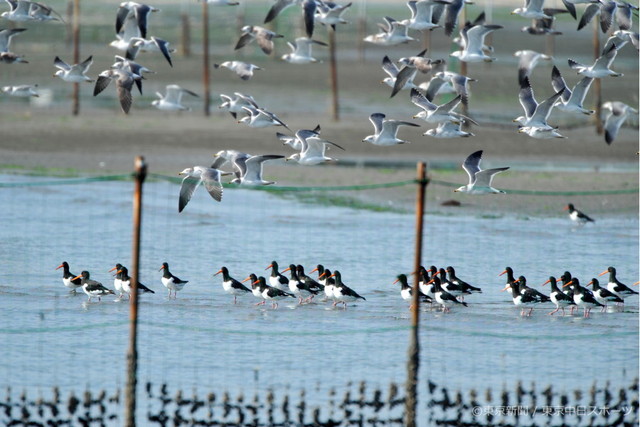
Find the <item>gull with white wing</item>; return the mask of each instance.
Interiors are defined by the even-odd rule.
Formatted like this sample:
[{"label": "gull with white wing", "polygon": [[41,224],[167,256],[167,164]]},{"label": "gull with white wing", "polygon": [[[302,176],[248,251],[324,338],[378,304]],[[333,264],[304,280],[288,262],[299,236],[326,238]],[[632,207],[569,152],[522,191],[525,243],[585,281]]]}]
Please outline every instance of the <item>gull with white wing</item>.
[{"label": "gull with white wing", "polygon": [[462,166],[468,175],[469,179],[469,183],[453,191],[478,195],[496,193],[505,193],[505,191],[496,189],[491,186],[492,180],[495,174],[502,172],[509,169],[509,167],[496,168],[481,170],[480,165],[483,151],[480,150],[473,153],[466,158]]},{"label": "gull with white wing", "polygon": [[183,94],[187,94],[198,98],[198,94],[189,90],[183,88],[178,85],[166,85],[166,94],[164,95],[158,92],[155,94],[160,98],[151,102],[151,104],[157,109],[165,111],[190,111],[191,107],[186,107],[181,103]]},{"label": "gull with white wing", "polygon": [[385,119],[385,114],[381,113],[374,113],[370,115],[369,119],[374,126],[375,134],[368,136],[361,141],[368,142],[375,145],[386,146],[409,143],[409,141],[402,140],[397,137],[398,128],[401,126],[409,126],[418,127],[420,126],[411,122],[388,119]]}]

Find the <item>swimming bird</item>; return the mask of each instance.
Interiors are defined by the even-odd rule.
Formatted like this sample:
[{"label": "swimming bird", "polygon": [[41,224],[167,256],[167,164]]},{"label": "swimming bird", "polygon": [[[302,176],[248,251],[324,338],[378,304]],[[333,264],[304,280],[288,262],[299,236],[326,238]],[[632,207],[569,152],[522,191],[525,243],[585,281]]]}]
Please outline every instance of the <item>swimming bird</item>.
[{"label": "swimming bird", "polygon": [[219,105],[219,108],[229,112],[233,118],[237,118],[237,114],[246,114],[246,111],[241,107],[251,107],[258,108],[258,105],[253,97],[239,92],[234,92],[234,97],[229,96],[224,94],[220,94],[220,98],[224,101]]},{"label": "swimming bird", "polygon": [[613,43],[608,47],[607,47],[591,66],[584,65],[572,59],[568,59],[569,67],[577,71],[578,74],[594,78],[603,78],[608,76],[617,77],[623,76],[623,74],[612,70],[610,68],[617,54],[618,50],[617,46]]},{"label": "swimming bird", "polygon": [[241,107],[247,115],[239,120],[238,123],[244,123],[251,127],[258,128],[273,126],[282,126],[291,131],[291,129],[273,113],[270,112],[263,108],[251,106]]},{"label": "swimming bird", "polygon": [[252,291],[242,284],[242,283],[230,276],[229,271],[227,267],[223,266],[223,267],[213,275],[215,276],[222,273],[222,284],[224,291],[234,296],[234,304],[238,303],[237,302],[237,296],[245,294]]},{"label": "swimming bird", "polygon": [[136,59],[139,52],[160,52],[172,68],[173,64],[171,56],[176,50],[169,47],[169,42],[154,36],[152,36],[148,39],[140,37],[131,37],[129,40],[129,44],[126,50],[126,59]]},{"label": "swimming bird", "polygon": [[364,38],[364,41],[367,42],[383,46],[392,46],[416,40],[408,35],[408,27],[405,25],[390,17],[384,17],[385,24],[378,24],[381,32],[373,35],[369,35]]},{"label": "swimming bird", "polygon": [[563,287],[570,286],[573,292],[573,296],[574,302],[577,306],[583,308],[583,317],[587,318],[590,317],[590,312],[592,308],[597,307],[604,307],[604,305],[599,302],[595,299],[594,295],[587,291],[585,288],[581,287],[578,279],[574,277],[568,282],[563,285]]},{"label": "swimming bird", "polygon": [[255,155],[241,160],[239,159],[233,163],[235,171],[236,178],[230,181],[231,183],[250,186],[275,184],[275,181],[268,181],[263,179],[263,168],[266,161],[282,159],[286,156],[278,155]]},{"label": "swimming bird", "polygon": [[132,19],[142,38],[146,38],[148,23],[148,17],[150,13],[161,11],[158,8],[145,4],[130,1],[127,1],[120,3],[119,8],[116,15],[115,32],[120,33],[125,25],[127,19]]},{"label": "swimming bird", "polygon": [[556,108],[565,112],[580,113],[587,115],[595,114],[593,110],[588,110],[583,107],[583,103],[587,93],[594,79],[590,77],[584,77],[574,86],[573,90],[570,90],[567,85],[558,68],[555,65],[552,70],[552,85],[554,90],[558,92],[562,91],[561,97],[556,103]]},{"label": "swimming bird", "polygon": [[76,290],[82,286],[81,279],[76,275],[71,273],[69,265],[65,260],[55,270],[63,268],[63,276],[62,278],[64,286],[70,289],[70,293],[76,294]]},{"label": "swimming bird", "polygon": [[[127,267],[123,267],[116,272],[120,275],[122,291],[130,297],[132,290],[132,278],[128,275],[128,271]],[[154,291],[138,281],[137,284],[137,289],[138,293],[156,293]]]},{"label": "swimming bird", "polygon": [[567,306],[575,306],[575,302],[573,301],[573,297],[568,295],[563,292],[558,288],[556,279],[554,276],[550,276],[548,280],[542,284],[542,286],[547,285],[545,284],[550,283],[551,291],[549,297],[552,303],[556,305],[556,309],[547,314],[551,315],[555,314],[557,311],[562,310],[562,315],[565,316],[564,308]]},{"label": "swimming bird", "polygon": [[142,77],[125,69],[109,69],[100,73],[95,83],[93,95],[96,96],[106,89],[112,81],[116,81],[116,91],[121,108],[125,115],[129,113],[132,103],[132,97],[131,92],[134,82],[141,79]]},{"label": "swimming bird", "polygon": [[162,266],[158,271],[163,271],[163,275],[161,279],[162,284],[168,289],[169,293],[169,300],[171,297],[172,290],[174,295],[174,299],[177,298],[177,291],[182,290],[189,281],[187,280],[183,280],[175,276],[170,272],[168,262],[163,262]]},{"label": "swimming bird", "polygon": [[437,105],[428,100],[422,93],[415,89],[411,89],[411,102],[423,110],[413,116],[413,118],[420,118],[429,123],[434,123],[438,124],[442,122],[450,122],[459,123],[467,121],[477,125],[477,122],[466,116],[452,111],[460,104],[462,97],[459,95],[454,98],[445,104]]},{"label": "swimming bird", "polygon": [[300,152],[291,155],[285,158],[286,161],[295,161],[302,165],[316,165],[318,164],[338,160],[330,157],[325,154],[327,147],[336,147],[343,150],[345,149],[339,145],[327,140],[320,138],[317,132],[310,130],[298,130],[295,134],[297,139],[300,143]]},{"label": "swimming bird", "polygon": [[2,92],[10,96],[19,97],[40,97],[36,89],[39,86],[36,84],[32,85],[26,85],[4,86],[1,88]]},{"label": "swimming bird", "polygon": [[462,50],[451,53],[450,56],[455,57],[464,62],[492,62],[496,59],[486,54],[484,49],[483,49],[485,37],[489,34],[504,27],[500,25],[491,25],[483,24],[481,25],[476,25],[469,28],[463,28],[461,35],[463,46]]},{"label": "swimming bird", "polygon": [[518,83],[522,84],[524,77],[530,77],[532,71],[537,64],[541,60],[552,60],[552,57],[532,50],[517,50],[513,55],[519,58],[518,69]]},{"label": "swimming bird", "polygon": [[183,88],[178,85],[173,84],[166,86],[166,91],[165,96],[159,92],[156,92],[156,95],[159,99],[152,101],[151,105],[160,110],[167,111],[190,111],[191,107],[185,107],[182,103],[182,95],[187,94],[195,97],[199,97],[199,95],[192,91]]},{"label": "swimming bird", "polygon": [[298,37],[292,42],[287,42],[288,46],[290,47],[292,52],[285,54],[280,58],[285,61],[294,64],[306,64],[319,62],[318,60],[312,57],[311,53],[313,45],[328,46],[326,43],[305,37]]},{"label": "swimming bird", "polygon": [[408,1],[407,4],[411,13],[411,17],[400,22],[408,27],[408,28],[420,31],[431,30],[441,27],[438,23],[440,16],[444,10],[444,5],[438,1],[434,0],[421,0],[419,1]]},{"label": "swimming bird", "polygon": [[265,268],[265,270],[271,268],[271,273],[268,279],[269,281],[269,285],[273,287],[281,290],[285,292],[288,288],[289,279],[285,276],[279,272],[279,266],[276,261],[272,261],[270,265]]},{"label": "swimming bird", "polygon": [[592,218],[580,211],[576,209],[572,203],[570,203],[562,210],[567,210],[569,214],[570,219],[575,222],[580,224],[584,224],[588,222],[596,222]]},{"label": "swimming bird", "polygon": [[268,55],[272,53],[274,45],[273,38],[282,38],[284,36],[259,26],[247,25],[241,28],[242,33],[234,49],[237,50],[256,40],[263,52]]},{"label": "swimming bird", "polygon": [[603,305],[602,312],[606,311],[607,304],[610,303],[623,304],[624,300],[617,295],[613,293],[606,288],[600,287],[599,282],[597,278],[593,278],[586,286],[592,285],[593,295],[598,302]]},{"label": "swimming bird", "polygon": [[463,138],[475,136],[473,133],[462,130],[461,123],[443,122],[439,123],[436,129],[429,129],[422,134],[438,138],[456,138],[463,137]]},{"label": "swimming bird", "polygon": [[382,69],[389,75],[381,81],[391,87],[392,87],[392,91],[390,97],[394,97],[399,91],[417,87],[413,81],[417,72],[417,68],[411,65],[405,65],[400,69],[385,55],[382,61]]},{"label": "swimming bird", "polygon": [[505,193],[505,191],[499,190],[492,187],[491,183],[495,174],[502,172],[509,169],[509,167],[494,168],[482,170],[480,166],[483,151],[479,150],[469,155],[465,160],[462,166],[468,175],[469,179],[469,183],[453,191],[456,192],[461,192],[469,194],[476,194]]},{"label": "swimming bird", "polygon": [[336,269],[330,277],[335,277],[335,283],[333,291],[333,296],[334,300],[333,306],[335,307],[337,304],[342,303],[345,310],[346,310],[348,302],[353,302],[359,299],[366,300],[365,298],[361,296],[355,291],[343,283],[341,277],[341,273]]},{"label": "swimming bird", "polygon": [[615,267],[611,266],[606,270],[598,275],[602,276],[609,273],[609,277],[607,285],[607,289],[614,294],[624,300],[625,298],[633,295],[637,295],[638,293],[621,282],[617,279],[616,275],[616,271]]},{"label": "swimming bird", "polygon": [[262,70],[262,68],[254,64],[249,63],[241,61],[225,61],[219,64],[214,64],[215,69],[221,68],[226,68],[233,72],[237,75],[243,80],[248,80],[252,78],[255,70]]},{"label": "swimming bird", "polygon": [[88,302],[90,302],[92,297],[97,297],[100,302],[102,297],[111,294],[115,293],[101,284],[100,282],[90,279],[90,273],[87,271],[82,271],[81,274],[73,278],[72,280],[81,279],[82,288],[84,292],[88,295]]},{"label": "swimming bird", "polygon": [[428,283],[433,284],[433,293],[434,293],[436,302],[442,306],[442,312],[451,312],[450,307],[457,305],[462,305],[466,307],[469,305],[466,302],[460,301],[453,295],[441,287],[441,283],[442,283],[441,279],[434,274]]},{"label": "swimming bird", "polygon": [[95,81],[86,75],[86,74],[93,61],[92,56],[89,56],[86,60],[79,64],[70,65],[65,62],[56,56],[54,60],[54,64],[59,70],[53,75],[59,77],[63,80],[71,83],[92,82]]},{"label": "swimming bird", "polygon": [[118,299],[122,299],[123,293],[121,275],[120,270],[124,267],[119,263],[117,263],[114,268],[110,269],[109,272],[116,271],[114,279],[114,289],[118,296]]},{"label": "swimming bird", "polygon": [[539,103],[536,101],[533,90],[530,84],[528,77],[524,77],[520,87],[518,98],[520,103],[526,115],[517,117],[513,121],[518,123],[523,127],[534,128],[542,130],[553,130],[555,128],[548,124],[547,121],[557,101],[564,93],[564,89],[557,91],[554,95]]},{"label": "swimming bird", "polygon": [[622,125],[631,113],[635,114],[639,111],[620,101],[609,101],[602,104],[602,109],[610,110],[605,119],[604,125],[605,141],[607,144],[611,144],[615,140]]},{"label": "swimming bird", "polygon": [[231,173],[222,172],[217,169],[200,166],[194,166],[183,170],[179,175],[184,175],[181,186],[179,198],[179,212],[182,212],[190,200],[197,187],[202,184],[214,200],[220,202],[223,194],[223,188],[221,182],[221,176],[231,175]]},{"label": "swimming bird", "polygon": [[374,134],[368,136],[361,141],[368,142],[375,145],[387,146],[408,143],[410,142],[397,138],[398,128],[401,126],[409,126],[418,127],[420,126],[411,122],[390,119],[386,119],[386,115],[382,113],[372,113],[369,118],[374,127]]}]

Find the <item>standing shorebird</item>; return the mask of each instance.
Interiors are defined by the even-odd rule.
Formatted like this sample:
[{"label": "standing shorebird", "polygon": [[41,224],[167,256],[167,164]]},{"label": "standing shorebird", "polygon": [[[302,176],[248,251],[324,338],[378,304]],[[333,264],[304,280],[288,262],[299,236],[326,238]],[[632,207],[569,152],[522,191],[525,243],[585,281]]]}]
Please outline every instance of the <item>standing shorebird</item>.
[{"label": "standing shorebird", "polygon": [[167,262],[164,262],[159,270],[159,271],[163,271],[163,275],[161,279],[162,284],[168,289],[169,293],[168,297],[171,298],[172,290],[174,295],[174,299],[177,298],[177,291],[182,290],[185,285],[189,281],[182,280],[172,274],[169,270],[169,266]]}]

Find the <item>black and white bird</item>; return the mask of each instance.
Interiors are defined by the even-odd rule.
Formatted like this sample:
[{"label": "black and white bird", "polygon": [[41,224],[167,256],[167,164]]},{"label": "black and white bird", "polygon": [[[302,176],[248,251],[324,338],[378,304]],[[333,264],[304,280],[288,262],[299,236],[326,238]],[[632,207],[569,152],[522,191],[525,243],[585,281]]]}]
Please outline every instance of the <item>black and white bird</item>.
[{"label": "black and white bird", "polygon": [[275,288],[279,289],[283,291],[287,291],[288,287],[289,279],[285,276],[279,272],[279,266],[276,261],[272,261],[270,265],[265,268],[265,270],[271,269],[271,273],[268,279],[269,285]]},{"label": "black and white bird", "polygon": [[473,153],[466,158],[462,166],[469,178],[469,183],[453,191],[471,194],[480,194],[505,193],[505,191],[496,189],[491,186],[493,178],[496,174],[509,169],[509,167],[505,167],[480,170],[480,165],[483,151],[480,150]]},{"label": "black and white bird", "polygon": [[617,77],[623,76],[623,74],[615,71],[610,68],[617,54],[618,50],[617,46],[613,43],[604,49],[600,57],[598,57],[594,63],[590,66],[579,63],[572,59],[568,59],[569,67],[577,71],[578,74],[594,78],[603,78],[608,76]]},{"label": "black and white bird", "polygon": [[264,21],[265,24],[270,22],[274,19],[283,11],[291,6],[297,5],[301,6],[306,33],[308,37],[312,37],[314,30],[315,14],[319,1],[315,0],[276,0],[269,10]]},{"label": "black and white bird", "polygon": [[593,219],[581,211],[576,209],[572,203],[569,203],[563,210],[568,211],[570,219],[575,222],[582,225],[588,222],[596,222]]},{"label": "black and white bird", "polygon": [[100,73],[95,83],[93,95],[96,96],[105,90],[113,80],[116,82],[116,92],[122,111],[126,114],[128,114],[132,105],[132,96],[131,91],[135,82],[143,77],[123,68],[121,69],[112,69],[106,70]]},{"label": "black and white bird", "polygon": [[283,55],[280,59],[293,64],[307,64],[320,62],[311,55],[313,45],[328,46],[326,43],[305,37],[298,37],[292,42],[286,42],[291,49],[291,52]]},{"label": "black and white bird", "polygon": [[562,91],[561,97],[556,103],[556,108],[562,111],[573,113],[579,113],[587,115],[592,115],[596,111],[585,109],[583,105],[586,95],[594,79],[590,77],[584,77],[574,86],[572,90],[568,87],[558,68],[555,65],[552,70],[552,85],[555,91],[559,92]]},{"label": "black and white bird", "polygon": [[111,272],[115,271],[115,274],[113,282],[115,291],[117,293],[118,299],[122,298],[124,292],[122,287],[122,283],[121,274],[120,272],[123,267],[123,265],[119,263],[117,263],[112,269],[107,272]]},{"label": "black and white bird", "polygon": [[190,111],[191,107],[187,107],[182,104],[182,97],[186,94],[195,97],[199,97],[198,94],[175,84],[166,85],[165,94],[159,92],[155,92],[158,99],[152,101],[151,105],[160,110],[165,111]]},{"label": "black and white bird", "polygon": [[549,297],[552,303],[556,305],[556,309],[548,313],[550,315],[554,314],[560,310],[562,310],[563,317],[565,315],[564,308],[568,306],[575,306],[572,295],[570,296],[563,292],[558,288],[556,279],[554,276],[550,276],[548,280],[541,285],[544,286],[548,283],[550,283],[551,291]]},{"label": "black and white bird", "polygon": [[215,273],[214,276],[222,273],[222,286],[224,291],[234,296],[234,304],[238,303],[237,302],[237,296],[246,294],[251,292],[251,290],[242,284],[242,283],[230,276],[229,271],[227,267],[223,266],[220,270]]},{"label": "black and white bird", "polygon": [[177,292],[183,289],[188,282],[188,280],[183,280],[174,275],[170,272],[168,263],[164,262],[159,270],[159,271],[163,271],[163,275],[161,279],[162,284],[168,289],[170,299],[173,291],[174,299],[177,297]]},{"label": "black and white bird", "polygon": [[62,278],[64,286],[68,288],[71,293],[75,294],[78,288],[82,287],[82,283],[80,278],[76,275],[71,273],[69,265],[65,260],[55,270],[63,268],[63,276]]},{"label": "black and white bird", "polygon": [[214,64],[215,69],[221,68],[225,68],[233,72],[244,81],[251,79],[254,75],[254,71],[263,69],[259,66],[254,64],[236,60],[232,61],[225,61],[219,64]]},{"label": "black and white bird", "polygon": [[457,277],[455,270],[452,266],[447,266],[446,271],[448,275],[448,281],[454,285],[462,289],[463,291],[467,291],[471,293],[482,293],[481,288],[473,286],[464,281]]},{"label": "black and white bird", "polygon": [[99,302],[101,299],[101,297],[111,294],[115,293],[101,284],[100,282],[90,279],[90,273],[87,271],[82,271],[82,273],[71,280],[81,279],[82,287],[83,291],[88,295],[88,302],[90,302],[92,297],[97,297]]},{"label": "black and white bird", "polygon": [[333,293],[334,302],[333,307],[342,302],[345,311],[347,307],[347,303],[356,301],[359,299],[366,300],[366,298],[362,297],[355,291],[346,285],[342,282],[341,273],[336,269],[331,276],[335,278],[335,283]]},{"label": "black and white bird", "polygon": [[593,278],[586,286],[592,285],[592,291],[593,295],[597,301],[603,305],[602,312],[606,312],[606,308],[609,303],[622,304],[624,303],[624,300],[617,295],[609,291],[608,289],[601,287],[597,278]]},{"label": "black and white bird", "polygon": [[[413,288],[408,284],[408,280],[406,274],[399,274],[393,284],[400,282],[401,288],[400,294],[402,298],[410,304],[409,306],[410,310],[413,306]],[[420,297],[420,301],[428,303],[432,303],[433,301],[431,297],[421,294]]]},{"label": "black and white bird", "polygon": [[637,295],[638,293],[621,282],[617,279],[616,275],[616,271],[615,267],[611,266],[606,270],[598,275],[602,276],[609,273],[609,278],[607,284],[607,289],[614,294],[624,300],[626,298],[633,295]]},{"label": "black and white bird", "polygon": [[125,25],[127,19],[131,19],[135,21],[135,26],[138,30],[142,38],[146,38],[148,25],[148,17],[150,13],[161,11],[158,8],[145,4],[130,1],[127,1],[120,3],[119,8],[116,15],[115,32],[120,33]]},{"label": "black and white bird", "polygon": [[573,292],[573,298],[576,305],[583,308],[583,317],[590,317],[590,311],[595,307],[604,307],[604,305],[597,301],[593,294],[584,288],[580,286],[580,282],[577,278],[573,277],[570,281],[564,284],[563,287],[570,286]]},{"label": "black and white bird", "polygon": [[86,75],[93,61],[92,56],[89,56],[86,60],[81,63],[72,65],[68,64],[56,56],[53,63],[58,70],[54,75],[59,77],[64,81],[72,83],[92,82],[95,81]]},{"label": "black and white bird", "polygon": [[267,301],[272,301],[272,309],[276,309],[278,306],[278,301],[283,299],[295,297],[291,294],[270,286],[266,284],[266,280],[263,276],[259,276],[257,280],[252,283],[252,286],[257,286],[260,293],[265,303]]},{"label": "black and white bird", "polygon": [[[128,274],[128,268],[123,266],[117,273],[120,277],[121,285],[123,293],[127,295],[131,298],[132,286],[132,278]],[[138,281],[137,284],[137,288],[138,294],[147,293],[156,293],[154,291]]]},{"label": "black and white bird", "polygon": [[[520,276],[514,283],[506,285],[505,289],[511,289],[512,293],[512,298],[515,305],[521,308],[520,316],[531,316],[532,313],[535,306],[539,304],[549,302],[550,298],[538,292],[530,292],[531,288],[526,288],[526,279],[524,276]],[[529,310],[527,313],[527,307]]]},{"label": "black and white bird", "polygon": [[455,305],[459,305],[468,306],[467,302],[460,301],[453,295],[442,288],[441,283],[441,279],[434,274],[429,283],[434,285],[434,293],[436,302],[442,306],[442,312],[450,312],[450,307]]},{"label": "black and white bird", "polygon": [[290,292],[298,298],[298,304],[301,305],[306,302],[308,302],[316,295],[320,293],[320,289],[313,288],[306,283],[305,279],[298,276],[298,269],[296,265],[290,263],[289,267],[282,271],[284,272],[290,271],[290,276],[288,285]]}]

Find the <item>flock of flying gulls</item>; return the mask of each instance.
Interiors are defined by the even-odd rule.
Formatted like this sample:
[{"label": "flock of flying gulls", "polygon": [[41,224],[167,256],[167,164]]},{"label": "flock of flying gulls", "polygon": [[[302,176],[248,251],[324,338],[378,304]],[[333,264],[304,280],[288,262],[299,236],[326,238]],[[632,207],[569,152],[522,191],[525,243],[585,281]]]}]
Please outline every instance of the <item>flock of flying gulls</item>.
[{"label": "flock of flying gulls", "polygon": [[[319,264],[308,274],[317,273],[317,278],[309,276],[302,265],[291,264],[280,272],[278,262],[273,261],[264,269],[271,271],[267,277],[250,274],[241,281],[234,278],[227,267],[222,266],[213,276],[221,275],[223,291],[233,296],[233,303],[237,304],[238,296],[252,294],[259,301],[254,305],[264,305],[269,301],[275,310],[281,300],[297,300],[297,305],[321,302],[332,302],[333,308],[342,303],[344,309],[351,303],[366,299],[344,283],[340,271],[332,271]],[[506,285],[501,291],[511,290],[513,303],[522,310],[520,316],[531,316],[535,307],[549,302],[557,307],[547,314],[552,315],[561,310],[565,315],[565,308],[569,308],[572,315],[576,308],[583,308],[583,317],[589,317],[593,308],[600,307],[602,312],[606,312],[608,304],[623,305],[624,299],[638,293],[618,280],[615,267],[610,267],[598,276],[609,275],[606,286],[601,287],[597,278],[593,278],[586,286],[592,286],[592,291],[580,285],[580,280],[566,271],[557,279],[552,275],[542,286],[550,283],[550,294],[546,295],[528,286],[525,276],[515,277],[512,267],[507,267],[499,276],[506,275]],[[483,292],[481,288],[472,285],[457,277],[454,267],[438,268],[432,265],[428,269],[421,266],[418,273],[419,302],[440,306],[443,312],[449,312],[453,306],[469,306],[464,300],[465,296]],[[131,294],[131,278],[126,267],[118,263],[109,272],[115,271],[113,290],[90,278],[90,272],[84,271],[78,275],[71,273],[69,265],[65,260],[57,269],[63,268],[63,284],[74,294],[79,287],[88,295],[88,302],[93,297],[100,299],[105,296],[117,295],[116,302]],[[177,297],[177,293],[190,281],[181,279],[170,272],[168,263],[164,262],[159,271],[163,272],[161,282],[167,288],[169,299]],[[400,283],[400,294],[403,299],[413,304],[413,287],[409,285],[407,275],[401,273],[393,283]],[[137,285],[140,293],[156,293],[141,283]]]},{"label": "flock of flying gulls", "polygon": [[[554,94],[540,102],[536,100],[530,81],[531,72],[540,60],[553,60],[549,56],[530,50],[514,52],[518,59],[519,100],[525,113],[513,120],[518,123],[518,132],[538,139],[565,138],[550,121],[554,108],[572,114],[589,116],[595,112],[582,106],[594,79],[623,76],[611,68],[619,50],[628,44],[638,47],[638,34],[632,30],[632,18],[639,8],[623,0],[563,0],[564,9],[544,8],[544,0],[526,0],[523,6],[515,9],[511,14],[532,20],[532,25],[521,30],[534,35],[559,33],[552,29],[556,15],[566,13],[577,19],[576,4],[586,3],[585,9],[578,25],[578,31],[598,15],[601,30],[610,35],[599,58],[592,65],[585,65],[567,57],[567,65],[582,78],[571,88],[556,65],[552,68],[551,83]],[[230,113],[237,122],[256,128],[280,126],[292,134],[277,133],[276,138],[297,151],[290,156],[272,155],[252,155],[232,150],[221,150],[212,165],[186,168],[180,174],[184,176],[179,198],[179,212],[184,209],[198,185],[202,183],[215,201],[222,201],[222,176],[235,175],[232,182],[242,185],[267,185],[275,183],[262,178],[263,166],[266,161],[283,159],[305,165],[313,165],[337,160],[326,154],[328,149],[345,150],[342,146],[321,137],[319,127],[293,131],[272,112],[259,105],[251,95],[236,92],[232,95],[221,94],[220,108]],[[478,125],[474,119],[456,110],[460,104],[468,108],[470,97],[469,85],[477,79],[447,70],[448,60],[444,58],[429,58],[425,49],[414,56],[401,58],[394,62],[385,54],[381,67],[388,76],[382,81],[392,88],[391,98],[406,90],[412,104],[420,109],[411,118],[423,120],[432,127],[423,134],[437,138],[465,138],[475,136],[462,125]],[[107,70],[100,72],[95,80],[87,74],[93,61],[92,55],[79,64],[69,64],[56,55],[53,61],[57,77],[72,83],[95,82],[93,95],[99,95],[114,81],[121,109],[128,114],[133,104],[132,92],[134,84],[141,94],[144,76],[154,72],[136,62],[140,52],[157,52],[173,67],[169,41],[148,35],[150,15],[161,10],[148,4],[126,1],[119,4],[115,18],[115,39],[109,44],[125,55],[116,55],[114,64]],[[452,40],[460,49],[449,54],[452,58],[469,63],[494,61],[492,46],[487,45],[487,35],[503,29],[502,25],[487,23],[483,12],[473,21],[457,22],[467,0],[420,0],[407,2],[411,16],[400,20],[385,16],[379,33],[368,35],[363,41],[382,46],[395,46],[417,40],[413,36],[424,30],[436,31],[441,28],[451,38],[458,27],[460,35]],[[312,38],[318,24],[335,30],[348,22],[343,16],[353,4],[319,0],[276,0],[267,13],[264,23],[273,22],[287,7],[301,8],[305,34],[288,43],[292,52],[282,56],[282,60],[295,64],[310,64],[318,62],[312,55],[312,46],[328,46],[323,42]],[[390,118],[380,111],[369,115],[375,132],[361,140],[374,145],[389,146],[409,143],[397,135],[400,128],[421,126],[410,121]],[[471,194],[505,193],[491,186],[493,175],[509,168],[481,170],[479,165],[482,154],[482,150],[473,153],[463,162],[463,169],[469,174],[469,183],[455,190]],[[5,0],[11,10],[2,13],[2,18],[16,22],[62,21],[60,15],[44,4],[28,0]],[[285,37],[259,25],[245,25],[234,49],[241,49],[255,43],[264,54],[271,55],[276,41]],[[638,111],[619,101],[607,101],[602,107],[609,111],[605,121],[605,142],[612,143],[628,115]],[[199,97],[192,91],[172,83],[151,105],[164,111],[186,111],[190,109],[182,104],[183,95]],[[27,63],[21,56],[9,50],[12,37],[24,33],[24,28],[0,29],[0,52],[4,63]],[[226,68],[244,80],[252,78],[261,67],[235,59],[213,64],[214,68]],[[38,96],[36,85],[4,86],[1,91],[14,96]],[[235,6],[239,2],[228,0],[207,0],[210,6]],[[453,99],[440,104],[436,99],[442,93],[454,93]],[[413,80],[419,75],[430,79],[418,85]]]}]

